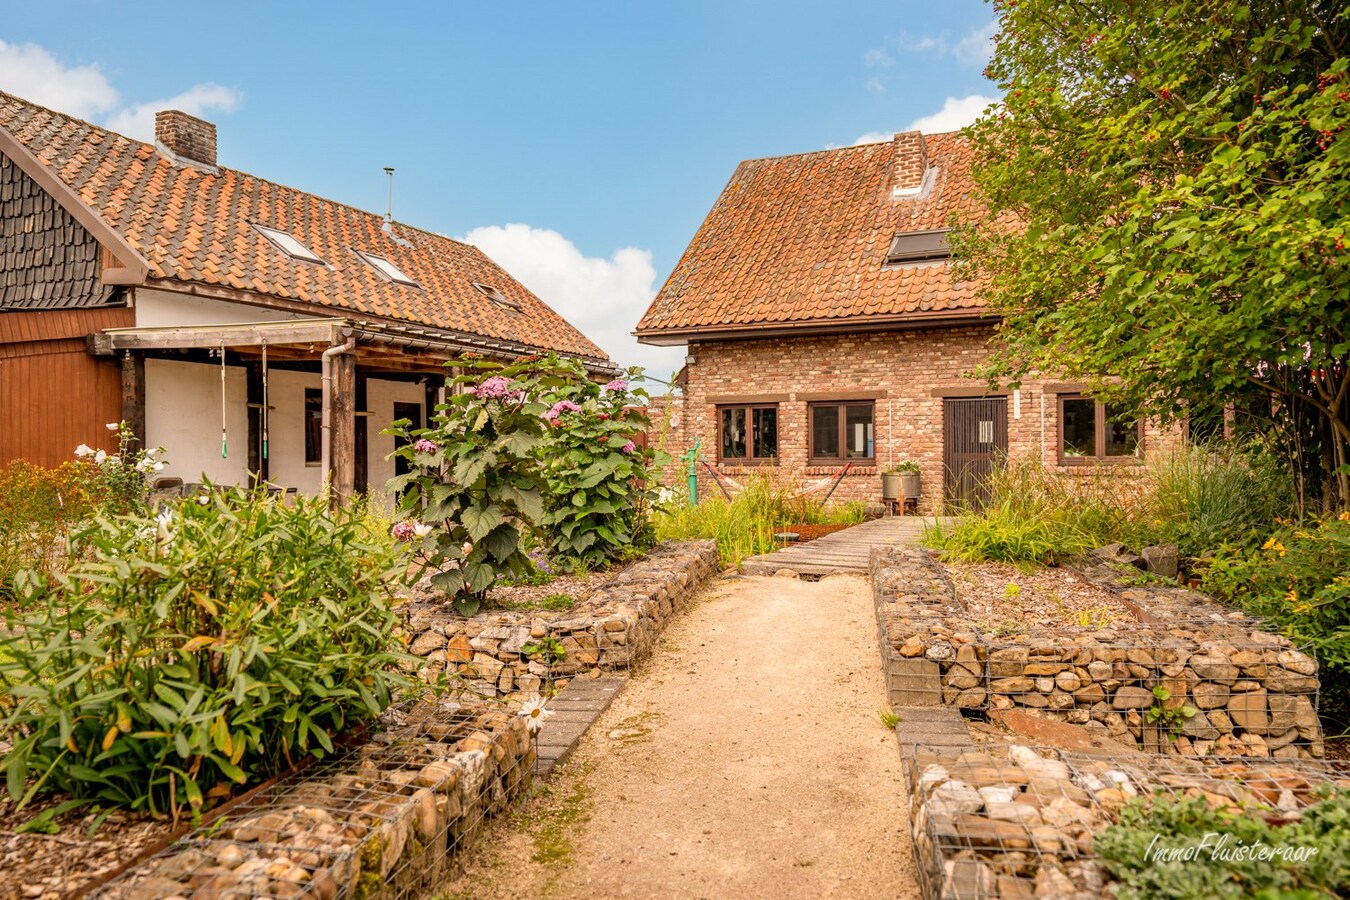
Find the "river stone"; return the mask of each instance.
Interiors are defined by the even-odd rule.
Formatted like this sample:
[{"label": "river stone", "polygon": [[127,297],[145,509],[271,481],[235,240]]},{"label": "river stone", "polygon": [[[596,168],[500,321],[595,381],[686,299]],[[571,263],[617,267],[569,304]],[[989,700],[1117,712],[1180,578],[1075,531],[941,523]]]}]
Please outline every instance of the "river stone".
[{"label": "river stone", "polygon": [[927,649],[924,655],[928,659],[936,661],[940,661],[952,659],[955,654],[953,646],[949,643],[944,641],[936,643]]},{"label": "river stone", "polygon": [[1077,674],[1071,670],[1067,670],[1059,673],[1055,676],[1055,684],[1059,689],[1069,693],[1077,691],[1082,685],[1081,680]]},{"label": "river stone", "polygon": [[1194,705],[1201,709],[1210,709],[1225,706],[1229,699],[1229,687],[1213,682],[1202,682],[1195,685],[1192,690]]},{"label": "river stone", "polygon": [[1134,709],[1146,709],[1152,706],[1155,699],[1151,691],[1135,686],[1121,686],[1116,692],[1112,700],[1112,707],[1117,710]]},{"label": "river stone", "polygon": [[1315,693],[1320,685],[1316,677],[1298,674],[1282,669],[1271,669],[1265,681],[1265,685],[1268,690],[1281,693],[1302,694],[1308,694]]},{"label": "river stone", "polygon": [[1315,674],[1318,668],[1317,661],[1311,657],[1298,651],[1292,650],[1285,650],[1277,653],[1277,661],[1281,666],[1298,674],[1310,676]]},{"label": "river stone", "polygon": [[447,642],[445,635],[431,631],[427,631],[418,636],[409,647],[409,652],[414,655],[425,656],[433,651],[445,647]]},{"label": "river stone", "polygon": [[[1192,739],[1205,740],[1213,740],[1219,737],[1220,733],[1215,727],[1208,716],[1203,712],[1198,711],[1196,715],[1183,719],[1181,729],[1182,734]],[[1208,714],[1210,716],[1214,716],[1216,711]]]},{"label": "river stone", "polygon": [[984,806],[984,800],[977,791],[963,781],[951,780],[937,786],[930,795],[925,807],[930,816],[950,819],[969,813],[979,812]]},{"label": "river stone", "polygon": [[1077,703],[1096,704],[1104,700],[1105,694],[1103,687],[1099,684],[1091,683],[1075,691],[1073,695]]},{"label": "river stone", "polygon": [[1189,659],[1188,663],[1197,676],[1204,680],[1217,682],[1231,686],[1237,679],[1239,674],[1238,668],[1230,663],[1226,657],[1217,655],[1197,654]]},{"label": "river stone", "polygon": [[963,815],[955,820],[955,830],[965,843],[976,846],[988,846],[1011,849],[1026,849],[1030,847],[1030,840],[1025,828],[1019,824],[975,815]]},{"label": "river stone", "polygon": [[1087,664],[1088,676],[1094,681],[1104,681],[1113,677],[1113,666],[1108,662],[1099,660],[1095,660]]},{"label": "river stone", "polygon": [[997,678],[991,681],[990,690],[995,693],[1012,694],[1021,694],[1032,690],[1034,686],[1032,679],[1024,676]]},{"label": "river stone", "polygon": [[976,687],[961,691],[954,699],[953,703],[956,707],[969,709],[981,707],[985,702],[987,694],[986,690],[981,687]]},{"label": "river stone", "polygon": [[1042,825],[1042,818],[1040,812],[1034,807],[1026,803],[1003,802],[988,804],[984,813],[992,819],[1018,822],[1028,827]]}]

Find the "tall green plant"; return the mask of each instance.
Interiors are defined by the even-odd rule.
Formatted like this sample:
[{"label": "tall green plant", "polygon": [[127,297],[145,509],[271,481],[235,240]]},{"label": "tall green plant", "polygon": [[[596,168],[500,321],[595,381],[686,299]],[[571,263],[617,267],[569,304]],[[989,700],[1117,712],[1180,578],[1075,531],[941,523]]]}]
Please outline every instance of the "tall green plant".
[{"label": "tall green plant", "polygon": [[535,454],[543,437],[548,406],[540,390],[561,381],[561,376],[541,373],[534,359],[506,366],[468,357],[457,364],[464,372],[449,382],[451,393],[427,428],[409,433],[407,420],[394,423],[391,432],[403,438],[398,453],[412,465],[409,473],[389,481],[389,490],[400,494],[399,511],[421,523],[395,526],[400,537],[417,539],[424,567],[432,572],[431,581],[466,616],[476,613],[487,590],[502,577],[527,577],[532,567],[521,545],[521,529],[544,516],[542,481]]},{"label": "tall green plant", "polygon": [[638,446],[637,442],[649,422],[641,407],[648,395],[619,378],[601,385],[590,379],[577,362],[559,363],[559,370],[569,372],[568,381],[546,394],[553,402],[545,417],[550,426],[539,448],[538,458],[545,485],[544,514],[540,522],[553,564],[565,568],[594,568],[648,545],[652,536],[649,515],[656,488],[652,469],[662,464],[661,453]]},{"label": "tall green plant", "polygon": [[261,780],[305,756],[332,752],[335,738],[379,714],[408,679],[395,668],[401,660],[391,590],[394,577],[406,570],[389,541],[367,542],[356,517],[329,512],[324,501],[301,497],[282,503],[265,494],[216,491],[149,515],[99,518],[77,537],[92,556],[49,584],[31,573],[18,581],[34,612],[6,616],[6,634],[0,638],[0,699],[3,733],[14,744],[2,763],[9,795],[21,805],[42,791],[63,791],[77,800],[158,812],[199,808],[210,798],[228,795],[231,785]]}]

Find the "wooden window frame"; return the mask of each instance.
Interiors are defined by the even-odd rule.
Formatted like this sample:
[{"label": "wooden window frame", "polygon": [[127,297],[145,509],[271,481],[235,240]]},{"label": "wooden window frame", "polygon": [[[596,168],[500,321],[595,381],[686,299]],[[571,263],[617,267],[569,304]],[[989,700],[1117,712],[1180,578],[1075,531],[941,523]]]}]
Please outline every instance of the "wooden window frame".
[{"label": "wooden window frame", "polygon": [[[851,463],[864,466],[875,465],[876,459],[876,401],[867,397],[849,400],[812,401],[807,404],[807,421],[806,425],[808,465],[813,466]],[[847,414],[846,409],[850,406],[868,406],[871,410],[871,422],[873,430],[873,452],[871,456],[863,457],[847,457]],[[840,456],[816,456],[814,441],[815,433],[813,417],[815,408],[835,407],[839,410],[838,441]]]},{"label": "wooden window frame", "polygon": [[[728,403],[715,405],[715,415],[717,436],[716,441],[717,460],[719,464],[747,466],[770,466],[777,465],[781,456],[779,437],[778,433],[781,426],[781,412],[779,403],[751,402],[749,403]],[[747,457],[724,457],[722,451],[724,444],[722,431],[723,411],[740,409],[745,411],[747,432],[746,437]],[[775,455],[771,457],[754,457],[747,455],[753,451],[753,410],[774,410],[777,421],[775,432]]]},{"label": "wooden window frame", "polygon": [[[1136,453],[1126,456],[1106,456],[1107,419],[1105,403],[1081,392],[1066,392],[1057,395],[1056,449],[1058,464],[1062,466],[1124,465],[1142,465],[1145,448],[1144,424],[1141,418],[1136,424],[1137,436]],[[1064,450],[1065,401],[1090,400],[1094,402],[1094,454],[1090,456],[1066,456]]]}]

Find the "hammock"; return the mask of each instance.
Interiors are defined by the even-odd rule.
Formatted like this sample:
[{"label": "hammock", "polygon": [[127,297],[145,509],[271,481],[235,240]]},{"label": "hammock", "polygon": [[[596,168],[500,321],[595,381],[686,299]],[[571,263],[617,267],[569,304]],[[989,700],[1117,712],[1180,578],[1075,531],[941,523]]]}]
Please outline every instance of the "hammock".
[{"label": "hammock", "polygon": [[[853,463],[846,463],[835,473],[817,481],[811,482],[795,491],[798,496],[807,496],[828,488],[821,502],[828,501],[843,478],[853,467]],[[718,470],[701,457],[699,459],[727,500],[732,500],[734,495],[738,495],[745,490],[744,486]]]}]

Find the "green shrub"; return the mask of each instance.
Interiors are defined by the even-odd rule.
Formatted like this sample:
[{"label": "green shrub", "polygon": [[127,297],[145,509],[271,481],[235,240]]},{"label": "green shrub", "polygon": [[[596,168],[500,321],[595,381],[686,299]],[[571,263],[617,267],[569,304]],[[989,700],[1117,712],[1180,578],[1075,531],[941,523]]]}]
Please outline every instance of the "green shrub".
[{"label": "green shrub", "polygon": [[14,600],[13,577],[21,571],[29,569],[52,572],[64,563],[68,550],[67,537],[71,527],[90,515],[96,507],[88,488],[92,480],[91,463],[72,461],[50,470],[15,459],[0,470],[0,600]]},{"label": "green shrub", "polygon": [[924,542],[966,562],[995,561],[1025,564],[1051,564],[1108,542],[1128,524],[1129,494],[1138,487],[1115,479],[1105,472],[1065,475],[1049,471],[1036,460],[1011,461],[990,477],[988,502],[978,511],[965,514],[952,524],[929,527]]},{"label": "green shrub", "polygon": [[769,476],[756,473],[749,477],[742,492],[729,501],[717,494],[691,507],[677,500],[660,507],[655,517],[656,535],[662,540],[716,539],[722,563],[726,566],[737,566],[746,558],[774,550],[777,545],[773,536],[792,525],[811,524],[857,524],[866,518],[865,504],[857,502],[827,505],[801,495],[790,485],[778,482]]},{"label": "green shrub", "polygon": [[[1123,807],[1118,823],[1103,830],[1093,844],[1115,882],[1113,896],[1119,900],[1156,900],[1160,898],[1332,897],[1350,895],[1350,790],[1324,788],[1319,800],[1304,810],[1299,820],[1274,826],[1256,811],[1211,809],[1206,799],[1137,798]],[[1272,854],[1263,858],[1249,850],[1263,847]],[[1300,861],[1295,851],[1313,851]],[[1246,855],[1230,852],[1238,848],[1250,848]]]},{"label": "green shrub", "polygon": [[659,464],[655,452],[637,446],[636,440],[648,425],[648,418],[632,404],[646,404],[646,391],[632,389],[627,380],[615,379],[601,386],[589,378],[578,362],[553,363],[566,380],[546,392],[545,399],[552,403],[546,416],[549,426],[536,454],[545,486],[541,537],[547,544],[551,565],[566,570],[597,568],[650,546],[652,535],[649,514],[654,494],[653,467]]},{"label": "green shrub", "polygon": [[335,737],[378,715],[408,680],[393,667],[401,660],[390,591],[399,566],[390,546],[363,541],[359,518],[347,513],[330,514],[322,500],[299,497],[280,502],[258,493],[214,492],[165,509],[157,516],[100,517],[78,537],[91,556],[47,586],[39,575],[18,579],[35,610],[5,617],[9,636],[0,637],[0,705],[4,706],[3,733],[14,745],[3,761],[8,791],[15,801],[45,791],[65,791],[78,800],[153,811],[198,809],[206,799],[277,773],[304,756],[332,752]]},{"label": "green shrub", "polygon": [[1346,702],[1350,689],[1350,514],[1342,513],[1337,517],[1281,527],[1258,549],[1229,548],[1215,557],[1205,572],[1202,587],[1206,591],[1269,621],[1299,644],[1308,646],[1322,666],[1324,716],[1329,709],[1344,727],[1350,727],[1350,705]]}]

